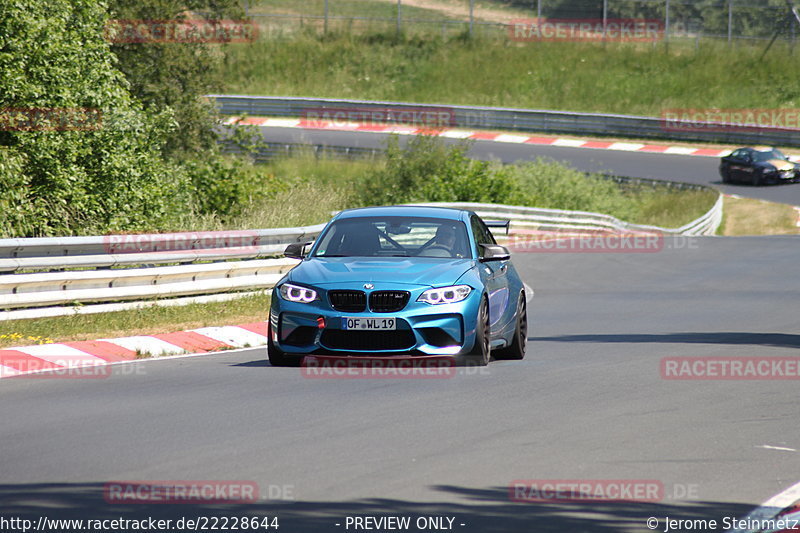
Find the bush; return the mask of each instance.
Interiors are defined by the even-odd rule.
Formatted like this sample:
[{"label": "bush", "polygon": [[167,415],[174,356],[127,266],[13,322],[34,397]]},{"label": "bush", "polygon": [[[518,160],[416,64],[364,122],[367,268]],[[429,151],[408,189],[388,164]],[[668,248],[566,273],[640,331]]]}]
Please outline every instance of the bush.
[{"label": "bush", "polygon": [[102,111],[102,121],[89,129],[62,131],[55,127],[26,131],[9,129],[0,133],[0,142],[4,163],[0,167],[0,178],[6,203],[13,199],[13,208],[0,210],[0,227],[6,237],[46,236],[121,230],[134,231],[173,224],[176,215],[186,206],[186,173],[161,158],[161,149],[175,124],[171,110],[148,114],[128,93],[124,76],[113,67],[114,57],[102,35],[106,16],[103,5],[91,0],[18,0],[0,4],[0,109],[94,109]]},{"label": "bush", "polygon": [[494,203],[524,203],[525,197],[517,181],[500,167],[486,162],[473,160],[466,156],[467,145],[463,144],[448,148],[439,138],[430,136],[417,136],[409,141],[405,148],[401,148],[396,136],[390,140],[387,152],[386,165],[367,178],[360,197],[361,205],[377,205],[440,201],[452,202],[463,201]]},{"label": "bush", "polygon": [[540,158],[534,162],[514,165],[507,167],[508,172],[528,194],[528,205],[545,208],[586,211],[610,214],[624,220],[634,219],[637,215],[637,210],[620,187],[612,181],[586,174],[554,161]]}]

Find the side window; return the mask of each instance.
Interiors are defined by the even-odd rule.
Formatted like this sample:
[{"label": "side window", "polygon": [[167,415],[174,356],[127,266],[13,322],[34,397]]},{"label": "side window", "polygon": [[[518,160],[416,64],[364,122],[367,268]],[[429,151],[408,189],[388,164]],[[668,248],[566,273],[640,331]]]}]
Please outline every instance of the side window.
[{"label": "side window", "polygon": [[481,249],[480,244],[497,244],[489,229],[485,225],[477,216],[471,216],[471,225],[477,249],[479,254],[481,253]]}]

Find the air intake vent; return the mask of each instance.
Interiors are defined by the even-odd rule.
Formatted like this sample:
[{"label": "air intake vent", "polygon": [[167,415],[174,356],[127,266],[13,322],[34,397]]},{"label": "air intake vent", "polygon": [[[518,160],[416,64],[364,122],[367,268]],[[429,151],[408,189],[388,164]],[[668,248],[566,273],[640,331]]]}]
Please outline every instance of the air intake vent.
[{"label": "air intake vent", "polygon": [[369,305],[372,312],[383,313],[396,312],[403,309],[409,301],[410,295],[409,291],[373,291],[369,297]]},{"label": "air intake vent", "polygon": [[366,296],[363,291],[347,290],[333,290],[328,293],[331,305],[336,311],[351,312],[363,312],[366,308]]}]

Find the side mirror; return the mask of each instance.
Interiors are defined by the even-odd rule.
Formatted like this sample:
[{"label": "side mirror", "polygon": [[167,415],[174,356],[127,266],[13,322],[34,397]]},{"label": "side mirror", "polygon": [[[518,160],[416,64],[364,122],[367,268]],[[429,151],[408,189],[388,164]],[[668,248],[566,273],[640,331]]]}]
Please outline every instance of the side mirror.
[{"label": "side mirror", "polygon": [[482,252],[480,258],[480,262],[495,261],[502,261],[510,259],[510,252],[506,247],[499,245],[481,244]]},{"label": "side mirror", "polygon": [[287,246],[284,252],[284,256],[288,258],[297,259],[301,259],[305,258],[306,254],[306,247],[312,243],[310,242],[306,242],[304,243],[292,243]]}]

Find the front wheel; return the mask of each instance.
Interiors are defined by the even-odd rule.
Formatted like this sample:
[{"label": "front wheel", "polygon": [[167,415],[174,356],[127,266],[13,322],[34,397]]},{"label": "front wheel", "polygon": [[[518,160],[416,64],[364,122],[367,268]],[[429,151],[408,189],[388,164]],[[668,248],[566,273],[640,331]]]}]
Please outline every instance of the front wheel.
[{"label": "front wheel", "polygon": [[517,321],[513,339],[511,344],[507,347],[497,351],[495,356],[497,359],[520,360],[524,358],[526,353],[527,335],[527,309],[525,296],[524,293],[520,295],[517,307],[516,314]]},{"label": "front wheel", "polygon": [[475,343],[470,353],[465,357],[465,361],[468,365],[477,366],[484,366],[488,365],[491,358],[490,333],[489,311],[488,300],[484,297],[479,308],[476,321],[476,330]]}]

